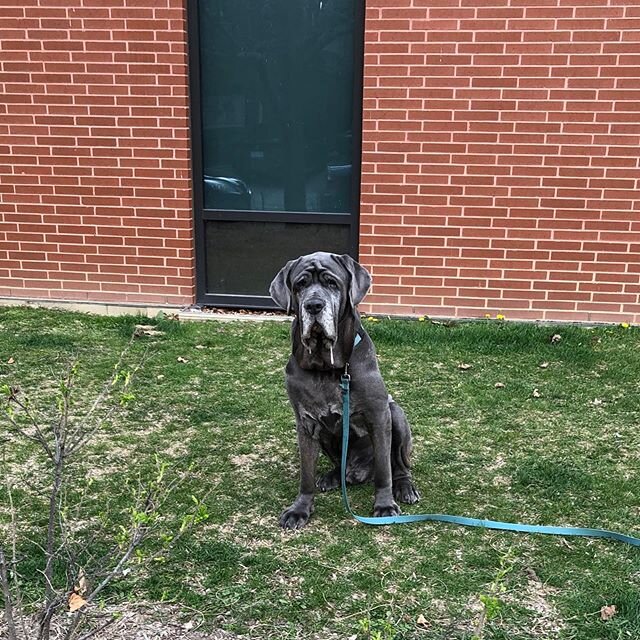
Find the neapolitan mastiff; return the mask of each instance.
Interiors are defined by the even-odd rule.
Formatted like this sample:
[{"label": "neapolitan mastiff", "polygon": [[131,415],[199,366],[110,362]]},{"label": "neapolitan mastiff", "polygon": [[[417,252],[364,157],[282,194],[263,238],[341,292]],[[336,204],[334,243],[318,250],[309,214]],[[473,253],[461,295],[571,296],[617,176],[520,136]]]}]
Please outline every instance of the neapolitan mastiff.
[{"label": "neapolitan mastiff", "polygon": [[[294,502],[280,516],[280,525],[288,530],[304,527],[313,513],[315,488],[328,492],[340,485],[341,426],[341,401],[340,378],[348,362],[351,379],[350,441],[346,474],[347,482],[353,484],[373,481],[375,487],[374,516],[387,516],[401,513],[395,500],[410,504],[419,501],[419,494],[412,481],[409,461],[412,445],[410,428],[403,411],[388,394],[380,373],[373,343],[362,326],[356,307],[368,291],[371,281],[369,272],[349,256],[318,252],[288,262],[275,277],[270,286],[270,294],[277,304],[295,317],[292,326],[292,353],[286,368],[286,382],[289,398],[295,414],[301,466],[299,494]],[[321,449],[335,467],[316,481],[316,463]]]}]

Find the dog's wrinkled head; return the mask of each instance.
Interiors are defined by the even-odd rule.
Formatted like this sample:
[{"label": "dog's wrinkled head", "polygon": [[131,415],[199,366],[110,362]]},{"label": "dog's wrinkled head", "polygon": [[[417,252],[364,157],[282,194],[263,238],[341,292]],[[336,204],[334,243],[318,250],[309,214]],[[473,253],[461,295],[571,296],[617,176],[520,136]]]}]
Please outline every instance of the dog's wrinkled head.
[{"label": "dog's wrinkled head", "polygon": [[338,339],[338,325],[345,312],[351,311],[365,296],[369,288],[371,280],[369,273],[348,255],[339,255],[322,252],[316,252],[288,262],[275,277],[270,286],[270,295],[280,307],[297,316],[301,326],[301,340],[306,349],[313,352],[319,345],[330,350]]}]

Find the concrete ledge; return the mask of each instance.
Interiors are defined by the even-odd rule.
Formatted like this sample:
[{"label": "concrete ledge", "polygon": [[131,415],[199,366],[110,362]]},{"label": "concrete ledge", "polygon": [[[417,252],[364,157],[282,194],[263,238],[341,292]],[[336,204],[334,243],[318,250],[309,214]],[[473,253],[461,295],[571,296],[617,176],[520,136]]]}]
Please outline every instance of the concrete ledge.
[{"label": "concrete ledge", "polygon": [[19,306],[24,306],[32,308],[43,308],[111,316],[132,315],[138,315],[148,317],[156,317],[159,313],[176,314],[183,308],[172,306],[156,306],[140,304],[115,304],[109,303],[54,300],[18,298],[6,298],[0,297],[0,307]]},{"label": "concrete ledge", "polygon": [[187,307],[177,313],[179,321],[221,321],[225,322],[234,321],[265,322],[265,321],[286,322],[291,322],[293,318],[284,314],[263,313],[255,312],[246,313],[232,312],[212,312],[204,311],[196,307]]},{"label": "concrete ledge", "polygon": [[252,312],[248,313],[220,312],[210,312],[201,310],[198,306],[181,307],[177,306],[156,306],[140,304],[88,302],[74,301],[0,297],[0,307],[13,307],[23,306],[33,308],[42,308],[110,316],[134,315],[152,318],[161,313],[169,315],[174,315],[181,321],[247,321],[260,322],[264,321],[291,322],[292,318],[282,314]]}]

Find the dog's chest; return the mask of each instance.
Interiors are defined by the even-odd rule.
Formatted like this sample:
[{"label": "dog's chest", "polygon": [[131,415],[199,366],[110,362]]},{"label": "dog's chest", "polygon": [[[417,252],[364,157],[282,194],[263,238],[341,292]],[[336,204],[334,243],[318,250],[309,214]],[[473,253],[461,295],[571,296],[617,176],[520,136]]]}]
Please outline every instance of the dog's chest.
[{"label": "dog's chest", "polygon": [[[329,433],[335,436],[339,436],[342,430],[342,395],[338,385],[330,384],[317,384],[312,386],[306,386],[302,389],[298,388],[290,388],[290,397],[300,421],[300,425],[308,435],[316,439],[321,437],[322,432]],[[364,435],[368,431],[360,414],[350,413],[350,429],[356,435]]]},{"label": "dog's chest", "polygon": [[[295,398],[294,402],[301,426],[307,434],[314,438],[320,438],[323,431],[338,437],[342,431],[342,395],[339,391],[335,393],[326,393],[306,394],[301,397]],[[367,428],[362,414],[351,412],[349,421],[351,432],[361,437],[367,433]]]},{"label": "dog's chest", "polygon": [[305,432],[314,439],[320,439],[322,431],[331,433],[333,435],[338,435],[341,428],[341,412],[332,411],[330,408],[325,407],[325,414],[316,414],[303,410],[300,415],[301,425]]},{"label": "dog's chest", "polygon": [[338,434],[341,428],[342,406],[341,397],[340,393],[331,393],[324,389],[319,388],[316,393],[307,393],[297,399],[296,406],[302,427],[311,436],[316,438],[319,437],[321,431],[327,431],[334,434]]}]

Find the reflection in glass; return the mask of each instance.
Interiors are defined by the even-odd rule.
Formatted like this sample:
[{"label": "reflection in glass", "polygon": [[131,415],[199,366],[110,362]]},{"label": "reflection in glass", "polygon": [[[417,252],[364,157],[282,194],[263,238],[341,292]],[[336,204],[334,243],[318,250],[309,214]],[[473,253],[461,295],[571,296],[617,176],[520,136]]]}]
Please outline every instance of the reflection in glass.
[{"label": "reflection in glass", "polygon": [[205,209],[218,209],[305,212],[350,212],[352,189],[353,54],[355,0],[200,0],[199,11]]},{"label": "reflection in glass", "polygon": [[268,287],[274,276],[287,261],[301,255],[320,250],[343,254],[349,251],[349,226],[334,224],[259,222],[239,221],[207,221],[206,226],[207,276],[207,292],[214,294],[227,294],[268,296]]}]

